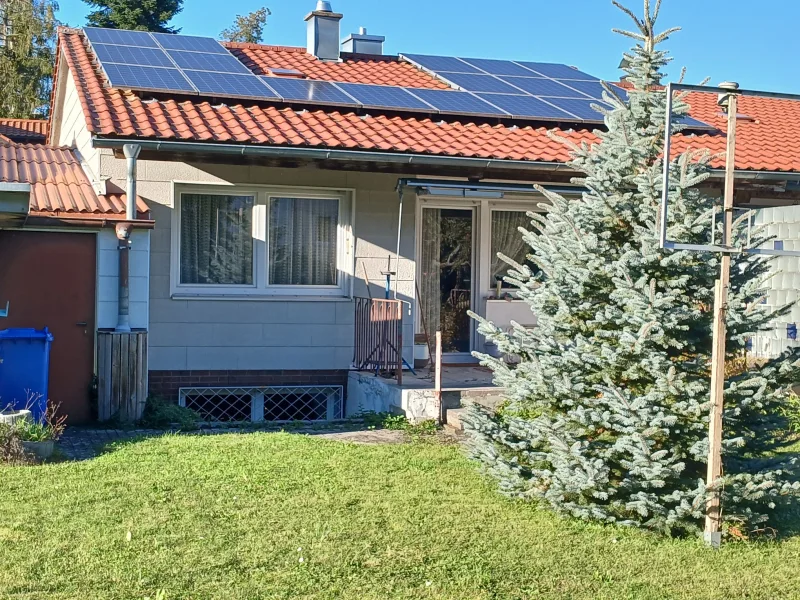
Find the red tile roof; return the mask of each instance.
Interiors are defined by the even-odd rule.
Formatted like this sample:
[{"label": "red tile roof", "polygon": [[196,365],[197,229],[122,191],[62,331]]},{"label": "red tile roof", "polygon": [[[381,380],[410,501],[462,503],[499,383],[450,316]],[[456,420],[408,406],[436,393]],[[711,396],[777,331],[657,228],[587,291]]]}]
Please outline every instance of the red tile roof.
[{"label": "red tile roof", "polygon": [[341,62],[320,61],[306,52],[305,48],[273,46],[243,43],[224,43],[246,66],[258,74],[269,75],[270,69],[290,69],[300,71],[306,78],[353,83],[362,83],[422,88],[449,89],[448,85],[421,71],[410,64],[401,62],[395,57],[376,58],[351,55]]},{"label": "red tile roof", "polygon": [[[167,140],[213,142],[397,152],[543,162],[569,160],[569,150],[560,142],[551,138],[546,127],[475,123],[467,117],[438,120],[416,116],[361,114],[340,109],[300,110],[253,103],[212,104],[205,100],[143,99],[128,90],[107,89],[79,30],[62,29],[59,41],[67,64],[57,67],[71,69],[90,132],[100,136],[142,137]],[[741,122],[737,163],[739,170],[800,171],[800,103],[745,97],[740,110],[755,119],[751,122]],[[440,84],[408,63],[347,57],[340,64],[319,61],[301,49],[230,43],[229,47],[254,69],[287,68],[302,70],[308,77],[352,82],[431,86]],[[688,98],[694,117],[721,128],[725,126],[713,95],[692,93]],[[678,136],[674,145],[678,151],[689,147],[723,153],[726,137],[716,134]],[[596,141],[595,135],[587,130],[550,130],[573,141]],[[723,166],[722,158],[715,160],[715,166]]]},{"label": "red tile roof", "polygon": [[[73,150],[43,145],[0,143],[0,181],[8,183],[26,183],[31,184],[30,214],[34,216],[57,216],[61,218],[86,218],[125,219],[126,195],[119,189],[108,185],[105,196],[96,193]],[[148,206],[138,198],[137,208],[141,218],[148,218]]]},{"label": "red tile roof", "polygon": [[29,119],[14,119],[0,118],[0,137],[16,142],[28,142],[32,143],[39,142],[44,143],[47,136],[49,123],[47,120]]}]

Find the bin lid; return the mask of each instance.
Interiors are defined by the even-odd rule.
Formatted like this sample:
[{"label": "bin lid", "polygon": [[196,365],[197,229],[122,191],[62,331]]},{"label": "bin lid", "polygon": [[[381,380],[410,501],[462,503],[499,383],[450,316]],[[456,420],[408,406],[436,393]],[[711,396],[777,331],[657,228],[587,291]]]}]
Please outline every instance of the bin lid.
[{"label": "bin lid", "polygon": [[0,330],[0,340],[45,340],[49,342],[52,342],[54,338],[47,327],[42,330],[38,330],[31,328],[13,328],[2,330]]}]

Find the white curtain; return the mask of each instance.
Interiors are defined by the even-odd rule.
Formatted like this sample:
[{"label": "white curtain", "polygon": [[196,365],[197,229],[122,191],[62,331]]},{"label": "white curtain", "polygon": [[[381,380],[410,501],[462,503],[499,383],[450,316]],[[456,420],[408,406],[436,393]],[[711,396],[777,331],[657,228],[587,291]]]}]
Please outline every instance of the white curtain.
[{"label": "white curtain", "polygon": [[425,208],[422,213],[421,275],[420,280],[420,308],[428,334],[432,337],[441,327],[441,210]]},{"label": "white curtain", "polygon": [[[526,257],[532,252],[530,247],[524,240],[518,228],[531,229],[531,220],[524,211],[491,211],[491,237],[492,279],[493,285],[504,278],[511,267],[504,261],[497,256],[498,252],[503,254],[523,265],[529,262]],[[510,284],[503,282],[503,287],[510,287]]]},{"label": "white curtain", "polygon": [[253,252],[252,219],[254,200],[253,196],[238,196],[195,194],[181,194],[181,210],[180,279],[182,284],[216,285],[253,285]]},{"label": "white curtain", "polygon": [[337,234],[339,203],[337,199],[271,198],[269,210],[269,285],[332,286],[337,285]]}]

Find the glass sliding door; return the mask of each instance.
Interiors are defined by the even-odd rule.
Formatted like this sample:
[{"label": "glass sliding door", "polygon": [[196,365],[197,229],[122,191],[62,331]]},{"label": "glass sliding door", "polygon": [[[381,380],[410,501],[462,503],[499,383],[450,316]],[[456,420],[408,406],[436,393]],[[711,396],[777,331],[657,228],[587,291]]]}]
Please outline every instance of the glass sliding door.
[{"label": "glass sliding door", "polygon": [[466,312],[472,309],[473,297],[474,213],[472,208],[460,209],[423,207],[422,212],[420,271],[420,307],[422,315],[422,323],[431,337],[439,329],[442,333],[442,348],[444,353],[469,353],[472,349],[472,321]]}]

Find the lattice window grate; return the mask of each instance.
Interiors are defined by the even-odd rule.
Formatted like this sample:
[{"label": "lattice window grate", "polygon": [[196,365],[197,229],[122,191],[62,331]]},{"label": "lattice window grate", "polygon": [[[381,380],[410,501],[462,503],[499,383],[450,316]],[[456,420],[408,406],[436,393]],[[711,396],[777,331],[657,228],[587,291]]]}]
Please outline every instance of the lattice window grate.
[{"label": "lattice window grate", "polygon": [[340,419],[344,416],[343,386],[274,386],[258,388],[214,387],[198,388],[181,388],[179,394],[179,404],[197,412],[204,421],[215,423],[260,422],[291,422],[295,421],[322,422]]}]

